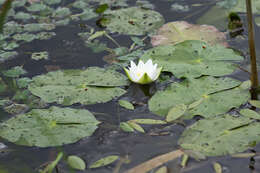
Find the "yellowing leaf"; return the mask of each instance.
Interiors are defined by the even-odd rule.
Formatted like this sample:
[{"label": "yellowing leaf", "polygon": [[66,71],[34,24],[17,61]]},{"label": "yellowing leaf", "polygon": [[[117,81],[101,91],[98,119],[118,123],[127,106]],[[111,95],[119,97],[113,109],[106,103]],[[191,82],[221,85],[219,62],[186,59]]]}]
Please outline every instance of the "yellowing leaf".
[{"label": "yellowing leaf", "polygon": [[111,155],[106,157],[105,157],[97,161],[90,165],[90,168],[96,168],[108,165],[116,161],[119,157],[120,156],[115,155]]},{"label": "yellowing leaf", "polygon": [[128,121],[127,123],[133,128],[138,131],[144,133],[145,133],[144,129],[138,124],[136,122],[132,121]]},{"label": "yellowing leaf", "polygon": [[134,120],[130,120],[132,121],[139,124],[166,124],[167,122],[161,120],[149,119],[132,119]]}]

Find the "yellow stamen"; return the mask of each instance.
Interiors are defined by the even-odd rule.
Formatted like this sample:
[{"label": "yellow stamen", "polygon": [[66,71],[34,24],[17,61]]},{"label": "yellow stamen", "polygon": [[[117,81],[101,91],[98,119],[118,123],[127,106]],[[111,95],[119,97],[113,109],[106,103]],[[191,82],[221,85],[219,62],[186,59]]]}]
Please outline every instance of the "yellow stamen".
[{"label": "yellow stamen", "polygon": [[51,121],[50,124],[51,129],[52,128],[56,126],[56,124],[57,126],[56,121]]},{"label": "yellow stamen", "polygon": [[201,96],[206,99],[209,98],[209,95],[205,94]]},{"label": "yellow stamen", "polygon": [[202,59],[198,58],[200,59],[195,60],[195,62],[200,63],[202,62]]},{"label": "yellow stamen", "polygon": [[141,74],[143,73],[139,72],[137,74],[138,77],[141,77]]}]

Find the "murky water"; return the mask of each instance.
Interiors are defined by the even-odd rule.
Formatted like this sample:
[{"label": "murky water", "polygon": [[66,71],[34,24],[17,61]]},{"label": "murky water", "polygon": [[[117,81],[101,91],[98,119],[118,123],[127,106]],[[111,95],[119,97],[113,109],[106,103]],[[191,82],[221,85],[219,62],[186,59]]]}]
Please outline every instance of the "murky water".
[{"label": "murky water", "polygon": [[[177,140],[185,127],[181,125],[176,124],[168,126],[164,125],[148,126],[144,126],[147,133],[143,134],[139,133],[126,133],[119,130],[119,122],[137,118],[147,118],[148,113],[150,118],[158,119],[159,117],[150,113],[148,109],[147,105],[138,105],[134,111],[128,111],[118,106],[113,100],[107,103],[85,106],[76,105],[71,107],[80,108],[84,107],[93,112],[97,119],[103,122],[98,130],[91,137],[83,139],[76,143],[57,148],[51,148],[23,147],[12,144],[2,139],[0,141],[8,146],[8,150],[0,153],[0,168],[10,173],[29,173],[36,172],[39,167],[54,159],[59,150],[68,155],[77,155],[84,159],[88,165],[103,157],[112,154],[116,154],[124,157],[128,157],[132,161],[128,164],[123,164],[120,170],[122,172],[156,156],[162,154],[178,149]],[[15,59],[6,62],[0,65],[0,69],[9,69],[15,66],[21,65],[29,72],[24,76],[29,77],[41,74],[46,73],[48,68],[73,69],[79,69],[91,66],[98,66],[103,67],[106,63],[103,59],[104,56],[109,55],[105,52],[101,53],[95,53],[90,49],[85,47],[83,42],[76,34],[85,30],[78,25],[81,23],[99,28],[95,25],[96,19],[85,22],[71,22],[68,26],[59,27],[55,29],[57,36],[52,39],[44,41],[37,40],[27,44],[23,44],[18,50],[19,54]],[[171,161],[168,164],[171,173],[183,172],[192,173],[209,173],[214,172],[212,165],[213,162],[219,162],[223,167],[223,173],[251,173],[260,171],[259,158],[255,158],[254,162],[251,158],[233,158],[229,156],[212,158],[203,161],[197,161],[190,159],[186,168],[181,170],[179,166],[180,160]],[[155,6],[155,10],[161,13],[165,19],[165,23],[177,20],[184,20],[193,23],[211,7],[215,4],[210,0],[181,0],[173,1],[193,7],[187,12],[175,12],[170,10],[170,6],[174,2],[170,0],[149,0]],[[249,62],[248,58],[247,43],[246,39],[233,39],[229,38],[230,47],[241,50],[246,57],[246,61],[241,63],[245,69]],[[137,100],[144,103],[148,98],[137,85],[130,85],[127,95],[122,96]],[[49,61],[32,61],[28,52],[48,51],[50,55]],[[96,169],[89,169],[84,172],[103,173],[112,173],[117,163]],[[120,45],[129,47],[132,41],[124,36],[113,35],[113,37]],[[243,81],[249,79],[248,73],[239,71],[232,74],[232,77]],[[59,165],[59,172],[77,172],[70,169],[63,160]],[[4,120],[12,116],[0,109],[1,120]],[[260,36],[260,28],[256,27],[256,38]],[[258,50],[260,50],[260,40],[256,39],[256,45]],[[254,148],[254,152],[259,152],[260,144]],[[110,47],[115,47],[112,42],[108,42]],[[245,23],[246,16],[241,15],[242,19]],[[190,4],[203,4],[200,6],[193,6]],[[246,38],[247,30],[243,34]],[[187,121],[187,125],[191,123]]]}]

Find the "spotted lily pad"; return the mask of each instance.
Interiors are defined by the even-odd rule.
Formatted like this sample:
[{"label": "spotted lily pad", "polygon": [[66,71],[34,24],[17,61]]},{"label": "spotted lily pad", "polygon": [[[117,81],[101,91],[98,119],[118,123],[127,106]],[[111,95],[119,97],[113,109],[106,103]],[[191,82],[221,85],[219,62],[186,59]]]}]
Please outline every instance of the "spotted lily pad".
[{"label": "spotted lily pad", "polygon": [[151,41],[152,45],[155,46],[161,45],[176,44],[186,40],[200,40],[205,42],[209,44],[209,45],[213,45],[220,44],[227,47],[227,43],[225,38],[225,34],[222,32],[218,31],[218,29],[213,26],[209,25],[194,25],[189,23],[185,21],[177,21],[175,22],[171,22],[164,25],[159,29],[156,35],[152,36]]},{"label": "spotted lily pad", "polygon": [[209,45],[204,42],[200,41],[193,40],[189,40],[175,45],[170,45],[158,46],[149,50],[140,58],[145,62],[149,59],[152,59],[154,63],[157,63],[158,65],[163,67],[163,71],[167,71],[173,73],[177,78],[184,77],[198,77],[202,75],[206,75],[219,76],[227,75],[233,72],[237,68],[230,62],[226,62],[231,60],[238,61],[243,60],[243,57],[235,53],[232,49],[228,49],[220,45],[212,46]]},{"label": "spotted lily pad", "polygon": [[200,120],[191,126],[186,129],[181,136],[179,143],[182,148],[202,153],[206,156],[217,156],[237,153],[242,152],[251,147],[260,141],[259,135],[260,135],[259,129],[260,127],[260,123],[256,122],[252,123],[252,120],[246,117],[233,117],[230,115],[223,115],[225,116],[220,116],[210,119],[206,119]]},{"label": "spotted lily pad", "polygon": [[126,77],[120,73],[110,70],[108,70],[96,67],[91,67],[85,70],[67,70],[50,72],[44,75],[37,76],[32,79],[34,81],[29,84],[28,89],[35,95],[39,97],[48,103],[55,102],[65,105],[70,105],[76,103],[88,104],[101,103],[106,102],[125,93],[125,90],[118,87],[128,85],[128,81]]},{"label": "spotted lily pad", "polygon": [[206,77],[206,76],[198,79],[194,79],[184,80],[183,82],[170,84],[170,86],[163,91],[158,91],[149,101],[149,108],[152,112],[161,116],[166,116],[171,108],[181,104],[189,105],[194,103],[194,102],[202,99],[202,101],[194,106],[189,108],[183,116],[190,118],[195,115],[200,115],[207,118],[221,114],[225,113],[231,109],[231,108],[240,106],[241,104],[246,103],[250,96],[248,90],[243,89],[239,87],[240,83],[239,81],[229,78],[222,78]]},{"label": "spotted lily pad", "polygon": [[131,7],[129,8],[125,8],[117,10],[110,11],[106,11],[103,19],[101,23],[102,25],[108,27],[106,28],[112,32],[117,32],[122,34],[135,35],[143,35],[147,33],[147,32],[151,32],[155,30],[161,26],[164,22],[164,20],[160,13],[151,10],[139,8],[137,7]]},{"label": "spotted lily pad", "polygon": [[87,110],[82,110],[67,108],[52,107],[48,109],[34,109],[29,112],[10,119],[0,125],[0,136],[6,139],[11,142],[15,143],[19,145],[34,146],[42,147],[57,146],[76,142],[82,138],[89,136],[96,130],[97,126],[100,122],[96,120],[94,116]]}]

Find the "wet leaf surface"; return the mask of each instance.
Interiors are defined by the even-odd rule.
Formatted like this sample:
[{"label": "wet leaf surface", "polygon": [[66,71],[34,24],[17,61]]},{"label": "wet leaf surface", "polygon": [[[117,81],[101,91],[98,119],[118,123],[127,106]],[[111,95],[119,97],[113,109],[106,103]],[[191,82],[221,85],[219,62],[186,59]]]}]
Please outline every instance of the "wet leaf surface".
[{"label": "wet leaf surface", "polygon": [[202,77],[198,79],[183,80],[185,81],[178,83],[173,83],[167,88],[163,91],[158,91],[149,101],[149,108],[152,112],[161,116],[166,116],[170,109],[180,104],[188,105],[193,103],[198,100],[203,99],[203,101],[197,106],[187,111],[185,118],[190,118],[196,115],[200,115],[207,118],[221,114],[225,113],[232,108],[237,107],[245,103],[249,98],[249,91],[240,88],[239,86],[240,82],[230,78]]},{"label": "wet leaf surface", "polygon": [[107,102],[115,97],[118,97],[125,93],[125,90],[115,86],[121,86],[128,85],[127,78],[121,74],[117,72],[96,67],[92,67],[85,70],[66,70],[60,71],[50,72],[44,75],[37,76],[33,78],[33,82],[29,84],[29,90],[35,95],[39,97],[48,103],[56,102],[60,104],[66,105],[70,105],[75,103],[90,104]]},{"label": "wet leaf surface", "polygon": [[185,77],[199,77],[203,75],[220,76],[228,75],[235,71],[236,67],[228,61],[234,60],[232,61],[239,61],[243,60],[243,57],[239,56],[232,50],[219,45],[213,46],[208,45],[204,42],[198,41],[185,41],[176,45],[172,45],[158,46],[147,51],[145,53],[141,58],[145,63],[148,59],[152,59],[154,63],[158,63],[158,66],[162,66],[164,71],[170,72],[178,78]]},{"label": "wet leaf surface", "polygon": [[29,112],[10,119],[0,125],[1,133],[0,131],[0,136],[6,139],[11,142],[15,143],[19,145],[32,146],[44,147],[55,146],[60,146],[65,144],[72,143],[76,142],[82,138],[89,136],[97,129],[97,126],[100,122],[96,120],[94,116],[87,110],[82,110],[67,108],[52,107],[48,109],[34,109]]},{"label": "wet leaf surface", "polygon": [[226,38],[224,33],[218,31],[218,29],[213,26],[207,25],[194,25],[189,23],[185,21],[175,21],[177,22],[172,22],[165,24],[158,30],[156,35],[152,36],[151,41],[151,42],[153,46],[163,45],[174,44],[172,45],[188,40],[198,40],[203,41],[210,45],[215,45],[219,44],[225,46],[227,46]]},{"label": "wet leaf surface", "polygon": [[207,156],[217,156],[231,154],[244,151],[250,147],[252,143],[256,143],[260,141],[258,137],[260,131],[256,130],[260,127],[260,123],[256,122],[251,122],[253,121],[246,117],[233,117],[227,114],[226,115],[220,116],[210,119],[206,119],[200,120],[185,130],[179,140],[179,143],[182,148],[190,150],[198,151]]},{"label": "wet leaf surface", "polygon": [[161,26],[164,22],[164,20],[162,16],[158,12],[150,10],[140,8],[136,7],[130,7],[132,8],[128,8],[110,11],[105,12],[105,16],[102,25],[106,26],[108,30],[122,34],[135,35],[143,35],[147,33],[148,32],[152,32]]},{"label": "wet leaf surface", "polygon": [[115,155],[111,155],[106,157],[105,157],[97,161],[92,164],[91,164],[89,168],[96,168],[108,165],[116,161],[117,159],[118,161],[119,156]]}]

